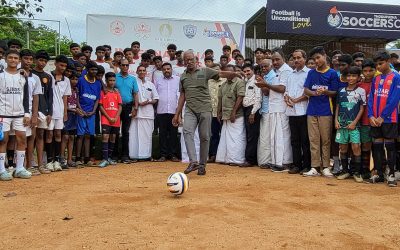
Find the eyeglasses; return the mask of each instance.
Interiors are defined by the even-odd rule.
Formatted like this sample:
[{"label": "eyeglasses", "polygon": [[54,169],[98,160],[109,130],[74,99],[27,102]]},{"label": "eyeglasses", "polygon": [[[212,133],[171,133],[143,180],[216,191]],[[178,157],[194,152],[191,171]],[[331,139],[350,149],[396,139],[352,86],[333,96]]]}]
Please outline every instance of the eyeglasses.
[{"label": "eyeglasses", "polygon": [[122,67],[128,67],[130,65],[128,64],[121,64]]}]

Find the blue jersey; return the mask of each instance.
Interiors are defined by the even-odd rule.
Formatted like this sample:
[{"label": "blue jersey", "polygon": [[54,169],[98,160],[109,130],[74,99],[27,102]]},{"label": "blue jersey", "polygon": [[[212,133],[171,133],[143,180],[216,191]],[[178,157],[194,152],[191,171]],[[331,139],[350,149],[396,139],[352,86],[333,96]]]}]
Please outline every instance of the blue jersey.
[{"label": "blue jersey", "polygon": [[[306,79],[304,86],[305,87],[315,92],[318,88],[328,89],[330,91],[337,91],[339,83],[339,78],[336,72],[332,69],[328,68],[326,71],[320,72],[315,69],[310,70]],[[309,103],[307,109],[307,115],[312,116],[333,116],[333,105],[332,100],[329,96],[325,95],[320,96],[311,96],[309,99]]]},{"label": "blue jersey", "polygon": [[121,73],[117,73],[119,74],[116,74],[116,83],[115,87],[117,88],[120,93],[122,100],[122,104],[130,103],[134,101],[134,93],[138,93],[138,86],[137,81],[135,77],[130,75],[124,76],[123,77]]},{"label": "blue jersey", "polygon": [[83,111],[88,112],[92,112],[96,101],[100,99],[101,87],[101,82],[98,80],[94,80],[96,81],[92,83],[88,81],[87,76],[83,76],[79,78],[77,86],[79,95],[79,104]]}]

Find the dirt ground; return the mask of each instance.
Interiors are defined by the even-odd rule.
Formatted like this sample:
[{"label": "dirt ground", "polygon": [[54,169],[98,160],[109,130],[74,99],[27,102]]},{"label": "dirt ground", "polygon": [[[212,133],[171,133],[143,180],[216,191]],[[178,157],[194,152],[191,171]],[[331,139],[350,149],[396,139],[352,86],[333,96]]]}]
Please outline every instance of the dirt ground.
[{"label": "dirt ground", "polygon": [[206,176],[189,175],[190,183],[188,192],[177,198],[170,195],[165,184],[169,173],[185,170],[186,164],[166,163],[144,163],[103,168],[88,168],[72,170],[34,177],[30,180],[16,180],[0,183],[1,237],[0,249],[192,249],[239,249],[304,248],[400,249],[400,188],[390,188],[382,184],[377,185],[357,184],[351,180],[341,181],[323,178],[308,178],[280,173],[275,173],[257,168],[244,169],[219,165],[209,165]]}]

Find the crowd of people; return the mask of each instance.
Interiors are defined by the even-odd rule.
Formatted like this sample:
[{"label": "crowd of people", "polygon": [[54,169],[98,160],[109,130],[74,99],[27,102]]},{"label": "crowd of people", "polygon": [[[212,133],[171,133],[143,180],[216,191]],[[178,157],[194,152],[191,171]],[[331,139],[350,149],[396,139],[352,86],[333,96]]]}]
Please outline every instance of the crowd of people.
[{"label": "crowd of people", "polygon": [[[6,46],[0,46],[0,180],[27,179],[32,176],[86,166],[105,167],[119,162],[129,164],[139,161],[158,161],[189,162],[185,174],[198,170],[197,175],[206,175],[206,163],[218,163],[242,167],[255,167],[311,177],[317,176],[334,177],[340,180],[352,178],[357,182],[373,183],[386,182],[391,187],[395,186],[400,164],[400,148],[397,142],[400,92],[399,59],[398,55],[379,50],[370,60],[361,51],[350,55],[337,50],[327,55],[323,47],[316,47],[307,53],[297,48],[288,56],[280,49],[255,49],[255,58],[245,58],[240,51],[224,45],[218,62],[214,55],[214,50],[208,49],[199,57],[193,50],[181,51],[173,43],[167,46],[167,57],[163,58],[152,49],[142,52],[138,41],[133,42],[130,47],[113,53],[110,45],[97,46],[92,60],[93,47],[71,43],[70,48],[71,58],[63,55],[56,56],[54,70],[46,72],[50,58],[46,51],[24,49],[20,41],[11,38]],[[95,135],[100,134],[102,139],[102,159],[97,165],[93,159]],[[154,134],[158,134],[160,151],[158,159],[152,159],[153,149],[152,140]],[[182,135],[179,143],[179,131]]]}]

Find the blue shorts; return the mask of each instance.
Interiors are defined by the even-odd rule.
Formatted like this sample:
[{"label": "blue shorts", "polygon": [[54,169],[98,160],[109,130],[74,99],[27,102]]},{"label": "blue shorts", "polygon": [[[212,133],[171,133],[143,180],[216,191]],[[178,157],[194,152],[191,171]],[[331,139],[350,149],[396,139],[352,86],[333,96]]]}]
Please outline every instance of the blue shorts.
[{"label": "blue shorts", "polygon": [[76,130],[77,126],[77,116],[76,114],[72,112],[68,112],[68,119],[65,123],[64,121],[64,126],[63,130],[68,131],[72,130]]},{"label": "blue shorts", "polygon": [[93,115],[89,117],[85,117],[77,116],[77,135],[94,135],[95,133],[95,115]]}]

